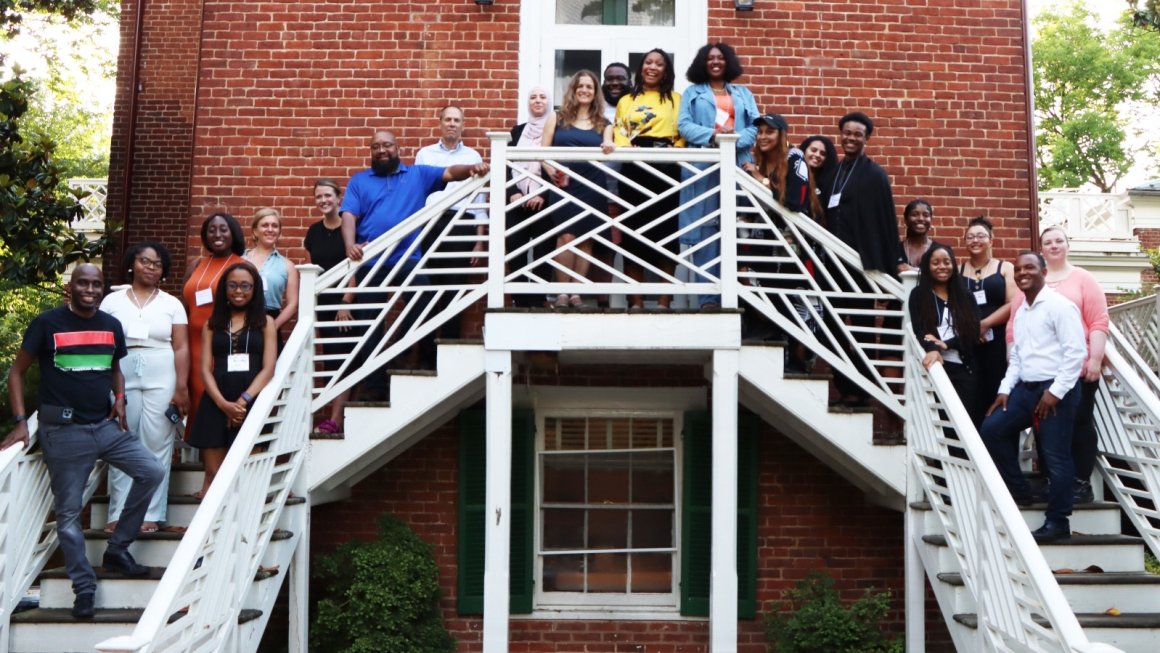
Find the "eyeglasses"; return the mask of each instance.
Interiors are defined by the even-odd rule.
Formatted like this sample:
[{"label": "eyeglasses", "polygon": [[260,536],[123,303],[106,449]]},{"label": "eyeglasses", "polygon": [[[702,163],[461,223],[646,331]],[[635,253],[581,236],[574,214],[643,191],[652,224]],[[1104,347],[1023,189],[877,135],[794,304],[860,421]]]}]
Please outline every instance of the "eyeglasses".
[{"label": "eyeglasses", "polygon": [[161,269],[163,266],[162,261],[158,260],[151,259],[144,257],[137,257],[136,260],[142,267],[146,268],[157,269]]},{"label": "eyeglasses", "polygon": [[983,233],[985,234],[969,234],[965,236],[964,240],[968,242],[975,241],[985,241],[990,239],[990,234]]},{"label": "eyeglasses", "polygon": [[227,282],[227,290],[232,291],[237,291],[248,292],[254,290],[254,284],[246,282],[239,283],[237,282]]}]

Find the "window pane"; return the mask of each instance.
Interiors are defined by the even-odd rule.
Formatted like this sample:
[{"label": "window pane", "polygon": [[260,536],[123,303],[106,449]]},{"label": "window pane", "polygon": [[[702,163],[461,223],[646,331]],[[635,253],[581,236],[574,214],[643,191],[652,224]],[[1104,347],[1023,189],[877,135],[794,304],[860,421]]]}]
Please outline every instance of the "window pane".
[{"label": "window pane", "polygon": [[588,512],[589,535],[586,549],[622,549],[628,547],[628,511],[622,510],[592,510]]},{"label": "window pane", "polygon": [[585,511],[581,509],[543,509],[543,550],[579,550],[584,549],[584,529]]},{"label": "window pane", "polygon": [[632,534],[630,548],[669,548],[674,546],[673,515],[670,510],[632,510],[631,514],[632,522],[631,526]]},{"label": "window pane", "polygon": [[585,473],[585,463],[587,456],[583,454],[543,455],[543,495],[542,500],[547,503],[584,503]]},{"label": "window pane", "polygon": [[672,591],[672,554],[632,554],[631,558],[632,568],[632,575],[631,592],[638,593],[667,593]]},{"label": "window pane", "polygon": [[588,593],[625,593],[627,589],[627,554],[593,554],[587,556],[588,564]]},{"label": "window pane", "polygon": [[674,26],[675,12],[675,0],[556,0],[556,24],[598,25],[667,26]]},{"label": "window pane", "polygon": [[632,454],[632,503],[649,503],[670,504],[674,503],[674,466],[672,453],[668,451]]},{"label": "window pane", "polygon": [[[599,75],[601,70],[601,50],[556,50],[555,55],[554,84],[552,101],[557,107],[561,105],[568,83],[572,75],[581,70],[588,69]],[[583,420],[563,420],[567,421],[583,423]]]},{"label": "window pane", "polygon": [[543,582],[545,591],[580,592],[584,590],[584,555],[569,555],[567,556],[544,556],[543,561]]},{"label": "window pane", "polygon": [[590,454],[588,476],[589,493],[588,498],[589,503],[602,504],[624,504],[629,502],[629,465],[628,454]]}]

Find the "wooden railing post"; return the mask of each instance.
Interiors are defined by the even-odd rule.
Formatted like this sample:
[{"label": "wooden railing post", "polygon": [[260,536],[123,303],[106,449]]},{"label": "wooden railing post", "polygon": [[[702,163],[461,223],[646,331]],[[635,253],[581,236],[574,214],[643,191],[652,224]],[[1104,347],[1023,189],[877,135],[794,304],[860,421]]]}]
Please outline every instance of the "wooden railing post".
[{"label": "wooden railing post", "polygon": [[506,248],[505,242],[506,226],[505,208],[507,201],[506,195],[507,145],[511,135],[507,132],[498,131],[487,133],[491,146],[489,228],[487,267],[487,306],[490,310],[504,307],[504,283]]},{"label": "wooden railing post", "polygon": [[715,136],[719,145],[720,161],[720,255],[721,307],[725,309],[738,309],[737,222],[737,185],[736,144],[739,138],[737,134],[722,134]]}]

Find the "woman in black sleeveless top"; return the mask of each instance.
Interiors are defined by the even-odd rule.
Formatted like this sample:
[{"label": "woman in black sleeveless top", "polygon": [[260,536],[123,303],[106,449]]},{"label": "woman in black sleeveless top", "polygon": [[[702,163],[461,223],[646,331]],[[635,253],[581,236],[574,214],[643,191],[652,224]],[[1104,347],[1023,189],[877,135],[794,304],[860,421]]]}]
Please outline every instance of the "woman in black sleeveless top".
[{"label": "woman in black sleeveless top", "polygon": [[1016,291],[1013,274],[1014,268],[992,258],[993,226],[985,217],[979,216],[970,220],[965,239],[970,256],[959,269],[966,282],[980,319],[981,342],[975,349],[975,362],[974,377],[976,384],[973,406],[967,408],[977,428],[981,423],[987,409],[995,399],[999,384],[1006,372],[1007,360],[1005,329],[1010,313],[1010,306]]}]

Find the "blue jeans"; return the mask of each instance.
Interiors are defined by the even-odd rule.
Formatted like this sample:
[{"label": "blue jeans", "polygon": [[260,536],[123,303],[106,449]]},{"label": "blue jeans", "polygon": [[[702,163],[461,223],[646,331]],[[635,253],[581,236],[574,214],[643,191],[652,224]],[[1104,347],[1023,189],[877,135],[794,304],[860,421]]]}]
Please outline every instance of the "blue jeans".
[{"label": "blue jeans", "polygon": [[[1018,382],[1009,395],[1006,410],[998,409],[983,420],[980,430],[980,435],[1013,498],[1018,501],[1031,499],[1031,488],[1019,465],[1018,458],[1019,433],[1032,425],[1035,406],[1053,381],[1049,380],[1037,382]],[[1073,504],[1074,463],[1071,451],[1074,422],[1079,400],[1078,383],[1058,403],[1055,413],[1039,420],[1036,432],[1036,442],[1050,482],[1046,519],[1047,523],[1067,525]]]},{"label": "blue jeans", "polygon": [[75,594],[95,592],[96,576],[86,556],[84,534],[80,522],[85,486],[97,460],[102,459],[131,478],[133,482],[116,528],[108,542],[108,551],[123,551],[135,540],[154,491],[160,483],[164,473],[153,454],[146,449],[137,435],[130,431],[122,431],[115,422],[108,420],[93,424],[41,425],[38,438],[50,476],[59,544]]}]

